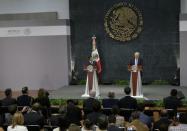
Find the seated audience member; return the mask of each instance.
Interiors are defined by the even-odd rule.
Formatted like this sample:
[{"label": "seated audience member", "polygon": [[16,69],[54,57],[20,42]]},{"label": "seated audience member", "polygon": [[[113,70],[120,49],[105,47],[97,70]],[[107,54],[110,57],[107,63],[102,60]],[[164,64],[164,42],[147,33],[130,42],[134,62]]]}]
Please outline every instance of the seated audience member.
[{"label": "seated audience member", "polygon": [[40,125],[41,129],[43,127],[44,123],[44,118],[42,114],[40,112],[40,104],[38,103],[34,103],[32,106],[31,110],[28,110],[27,113],[24,114],[24,124],[27,125]]},{"label": "seated audience member", "polygon": [[164,131],[164,129],[167,129],[169,125],[170,125],[172,121],[170,119],[169,121],[168,114],[168,113],[166,109],[163,109],[160,113],[160,119],[154,123],[153,127],[153,131],[157,129],[161,130],[159,131]]},{"label": "seated audience member", "polygon": [[116,125],[119,127],[124,127],[125,123],[125,120],[123,116],[119,115],[120,111],[119,107],[117,106],[113,106],[112,109],[112,113],[116,118]]},{"label": "seated audience member", "polygon": [[10,105],[8,108],[8,113],[5,113],[5,124],[10,125],[12,122],[13,115],[16,113],[17,109],[17,105],[13,104],[15,105]]},{"label": "seated audience member", "polygon": [[66,117],[69,121],[70,123],[80,125],[80,121],[82,120],[82,113],[80,108],[75,105],[79,103],[78,102],[71,100],[67,100],[67,108]]},{"label": "seated audience member", "polygon": [[9,88],[4,91],[6,92],[4,92],[6,97],[4,99],[3,98],[1,102],[2,106],[7,106],[17,104],[17,103],[16,99],[12,98],[12,90]]},{"label": "seated audience member", "polygon": [[33,102],[33,98],[27,94],[30,93],[28,91],[28,87],[23,87],[22,90],[22,95],[17,98],[17,102],[18,106],[31,106]]},{"label": "seated audience member", "polygon": [[49,115],[50,117],[50,105],[51,107],[47,92],[43,89],[41,87],[38,92],[38,96],[35,100],[35,102],[39,103],[41,105],[41,109],[43,114],[45,117],[46,119]]},{"label": "seated audience member", "polygon": [[60,117],[57,119],[59,119],[58,122],[59,120],[59,124],[57,128],[53,129],[53,131],[67,131],[67,130],[70,125],[70,124],[65,116]]},{"label": "seated audience member", "polygon": [[130,96],[131,90],[129,87],[126,87],[124,90],[124,91],[126,95],[126,96],[120,99],[118,103],[119,108],[124,108],[133,109],[137,109],[137,100],[134,98]]},{"label": "seated audience member", "polygon": [[108,119],[106,115],[102,115],[98,117],[97,124],[98,128],[97,126],[96,131],[107,131],[108,123]]},{"label": "seated audience member", "polygon": [[81,131],[93,131],[93,124],[89,119],[85,119],[83,122],[83,127],[82,125]]},{"label": "seated audience member", "polygon": [[90,93],[90,97],[87,99],[83,101],[83,110],[85,114],[85,116],[89,113],[93,112],[93,105],[94,101],[99,101],[95,99],[96,92],[95,91],[91,91]]},{"label": "seated audience member", "polygon": [[24,122],[24,118],[21,112],[17,112],[13,115],[12,122],[12,123],[9,127],[8,125],[7,131],[28,131],[27,127],[23,126]]},{"label": "seated audience member", "polygon": [[181,102],[177,97],[177,90],[176,89],[172,89],[170,93],[170,96],[169,96],[165,98],[164,97],[163,103],[164,101],[164,105],[166,109],[173,109],[175,112],[177,110],[177,106],[178,108],[181,104]]},{"label": "seated audience member", "polygon": [[108,91],[108,98],[102,100],[103,109],[104,108],[112,108],[113,106],[118,104],[118,99],[115,99],[115,93],[110,91],[109,93]]},{"label": "seated audience member", "polygon": [[116,126],[115,122],[116,124],[116,117],[114,115],[110,115],[108,118],[108,130],[106,131],[124,131],[121,129],[117,126]]},{"label": "seated audience member", "polygon": [[181,113],[179,117],[179,123],[175,122],[172,123],[169,127],[168,131],[187,131],[187,113]]},{"label": "seated audience member", "polygon": [[150,128],[151,128],[152,124],[152,118],[144,113],[144,109],[145,107],[143,103],[141,103],[138,105],[138,109],[140,112],[139,120],[145,124]]},{"label": "seated audience member", "polygon": [[79,126],[75,124],[71,124],[68,129],[68,131],[81,131],[81,130],[80,126]]},{"label": "seated audience member", "polygon": [[64,118],[66,113],[66,107],[65,106],[61,106],[60,105],[59,110],[57,114],[52,114],[50,118],[49,119],[51,123],[52,126],[57,126],[62,125],[59,123],[61,123],[60,119],[61,117]]},{"label": "seated audience member", "polygon": [[136,129],[136,131],[149,131],[149,129],[146,124],[145,124],[139,120],[140,112],[136,111],[134,111],[131,115],[132,120],[131,123],[127,124],[127,127],[132,127],[133,125]]},{"label": "seated audience member", "polygon": [[97,124],[97,119],[102,115],[103,115],[101,112],[101,105],[99,101],[94,101],[93,104],[93,112],[92,112],[87,115],[87,119],[89,119],[93,124]]}]

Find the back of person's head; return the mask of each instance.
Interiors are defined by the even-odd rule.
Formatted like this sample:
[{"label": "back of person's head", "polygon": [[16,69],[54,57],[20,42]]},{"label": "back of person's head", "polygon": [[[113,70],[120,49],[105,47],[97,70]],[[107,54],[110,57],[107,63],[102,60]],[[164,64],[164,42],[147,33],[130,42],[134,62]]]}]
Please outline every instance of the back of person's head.
[{"label": "back of person's head", "polygon": [[162,117],[168,117],[168,111],[166,109],[162,109],[164,110],[161,110],[160,115]]},{"label": "back of person's head", "polygon": [[116,119],[115,115],[109,115],[108,119],[108,123],[116,123]]},{"label": "back of person's head", "polygon": [[181,113],[179,117],[179,122],[183,124],[187,124],[187,113]]},{"label": "back of person's head", "polygon": [[68,131],[81,131],[81,130],[80,126],[79,126],[75,124],[70,124],[69,129],[68,127]]},{"label": "back of person's head", "polygon": [[177,90],[176,89],[172,89],[170,93],[171,96],[177,96]]},{"label": "back of person's head", "polygon": [[9,113],[13,115],[17,110],[17,105],[15,104],[11,105],[9,105],[8,108]]},{"label": "back of person's head", "polygon": [[46,97],[49,97],[50,94],[49,93],[46,89],[45,92]]},{"label": "back of person's head", "polygon": [[66,117],[64,116],[62,116],[58,118],[59,122],[59,126],[61,130],[65,130],[68,129],[69,125],[70,127],[70,124]]},{"label": "back of person's head", "polygon": [[69,99],[66,101],[67,105],[74,105],[74,100],[70,99]]},{"label": "back of person's head", "polygon": [[132,112],[131,116],[132,120],[139,119],[140,113],[139,111],[135,111],[133,112]]},{"label": "back of person's head", "polygon": [[74,104],[74,105],[78,105],[79,103],[80,102],[76,99],[73,100]]},{"label": "back of person's head", "polygon": [[95,91],[91,91],[90,93],[90,97],[94,98],[96,94],[96,92]]},{"label": "back of person's head", "polygon": [[46,97],[46,93],[44,89],[42,88],[41,87],[38,91],[38,98],[41,98]]},{"label": "back of person's head", "polygon": [[98,117],[97,122],[97,126],[98,126],[100,130],[106,130],[108,126],[108,119],[106,115],[102,115]]},{"label": "back of person's head", "polygon": [[128,95],[132,92],[131,91],[130,87],[125,87],[124,90],[125,94]]},{"label": "back of person's head", "polygon": [[101,103],[99,101],[95,100],[94,102],[93,100],[93,109],[95,112],[99,112],[101,109]]},{"label": "back of person's head", "polygon": [[12,122],[12,128],[13,128],[17,125],[23,125],[24,121],[24,118],[22,113],[21,112],[17,112],[13,115]]},{"label": "back of person's head", "polygon": [[4,93],[5,93],[6,97],[10,97],[12,94],[12,90],[9,88],[7,88]]},{"label": "back of person's head", "polygon": [[118,115],[120,112],[120,110],[118,106],[116,105],[115,104],[112,108],[112,114],[114,115]]},{"label": "back of person's head", "polygon": [[41,105],[37,102],[32,105],[32,110],[37,111],[39,111],[41,107]]},{"label": "back of person's head", "polygon": [[109,91],[108,94],[108,98],[112,98],[110,99],[115,98],[115,93],[113,91]]},{"label": "back of person's head", "polygon": [[86,130],[92,130],[93,126],[93,124],[89,119],[85,119],[83,122],[83,125]]},{"label": "back of person's head", "polygon": [[27,94],[28,92],[28,87],[26,86],[22,88],[22,94]]}]

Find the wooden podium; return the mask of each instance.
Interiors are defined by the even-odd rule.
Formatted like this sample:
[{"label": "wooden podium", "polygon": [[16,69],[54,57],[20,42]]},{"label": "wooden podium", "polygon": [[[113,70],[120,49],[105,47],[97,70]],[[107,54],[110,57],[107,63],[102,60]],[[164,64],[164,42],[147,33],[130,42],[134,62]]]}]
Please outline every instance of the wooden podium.
[{"label": "wooden podium", "polygon": [[142,72],[142,66],[138,65],[128,65],[128,69],[131,73],[131,81],[129,82],[133,82],[129,84],[133,86],[131,88],[132,92],[132,96],[136,96],[137,94],[137,90],[138,86],[137,88],[138,79],[139,75],[138,74],[141,70]]},{"label": "wooden podium", "polygon": [[94,70],[95,70],[93,65],[89,65],[86,67],[87,68],[83,70],[87,71],[88,82],[89,92],[90,94],[91,89],[92,91],[93,85],[93,76]]},{"label": "wooden podium", "polygon": [[84,97],[88,97],[90,96],[90,92],[93,91],[97,92],[96,93],[96,97],[98,97],[100,95],[99,91],[98,82],[97,78],[96,71],[97,70],[95,66],[90,64],[91,65],[86,66],[84,69],[87,73],[87,77],[86,82],[85,93],[81,96]]}]

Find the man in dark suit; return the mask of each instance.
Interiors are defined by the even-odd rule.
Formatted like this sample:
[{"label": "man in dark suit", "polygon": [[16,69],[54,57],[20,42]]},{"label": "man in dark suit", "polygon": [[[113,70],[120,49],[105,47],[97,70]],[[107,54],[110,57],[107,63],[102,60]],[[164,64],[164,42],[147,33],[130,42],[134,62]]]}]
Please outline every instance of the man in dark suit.
[{"label": "man in dark suit", "polygon": [[132,60],[131,58],[129,64],[130,66],[134,65],[143,66],[143,60],[144,59],[140,58],[140,53],[139,52],[135,52],[134,54],[134,58]]},{"label": "man in dark suit", "polygon": [[140,53],[139,52],[135,52],[134,55],[134,57],[132,58],[128,64],[128,69],[130,72],[130,87],[132,91],[132,95],[135,96],[141,96],[143,95],[142,92],[143,94],[142,89],[142,75],[143,65],[143,61],[140,57]]},{"label": "man in dark suit", "polygon": [[134,65],[138,66],[140,69],[141,78],[142,76],[143,63],[143,59],[141,58],[140,57],[140,53],[139,52],[135,52],[134,55],[133,59],[130,59],[128,66],[128,68]]},{"label": "man in dark suit", "polygon": [[129,87],[126,87],[124,90],[124,91],[126,95],[126,96],[120,99],[118,103],[119,108],[124,108],[133,109],[137,109],[137,100],[134,98],[130,96],[131,90]]},{"label": "man in dark suit", "polygon": [[87,99],[83,101],[83,110],[86,116],[88,113],[94,112],[93,111],[93,105],[94,101],[99,101],[95,99],[95,96],[96,92],[95,91],[91,91],[90,93],[90,97]]},{"label": "man in dark suit", "polygon": [[164,111],[163,109],[160,113],[160,119],[154,123],[153,130],[160,129],[161,129],[163,125],[167,127],[169,127],[169,125],[173,122],[169,119],[168,115],[169,117],[168,112],[165,108]]},{"label": "man in dark suit", "polygon": [[99,117],[103,115],[101,111],[101,105],[99,101],[94,101],[93,104],[93,112],[89,113],[86,117],[94,124],[97,124],[98,120]]},{"label": "man in dark suit", "polygon": [[176,89],[172,89],[170,93],[170,96],[166,97],[165,97],[163,101],[164,101],[164,105],[166,109],[173,109],[175,112],[177,109],[177,107],[181,106],[181,102],[177,97],[177,90]]},{"label": "man in dark suit", "polygon": [[108,94],[108,98],[103,99],[102,102],[103,108],[112,108],[112,107],[117,105],[118,103],[118,99],[115,99],[115,93],[110,91]]},{"label": "man in dark suit", "polygon": [[33,102],[34,99],[30,96],[28,96],[28,87],[23,87],[22,90],[22,95],[17,98],[17,99],[18,106],[31,106]]},{"label": "man in dark suit", "polygon": [[35,103],[32,105],[32,109],[28,111],[28,112],[24,114],[24,124],[27,125],[40,125],[41,129],[43,127],[44,123],[44,118],[42,114],[40,112],[40,104],[39,103]]},{"label": "man in dark suit", "polygon": [[12,90],[9,88],[5,90],[5,95],[7,96],[3,99],[2,100],[1,102],[2,106],[7,106],[17,104],[17,103],[16,99],[12,98]]},{"label": "man in dark suit", "polygon": [[70,100],[72,99],[68,100],[67,101],[67,108],[66,117],[69,122],[70,123],[71,123],[75,124],[80,125],[80,121],[82,120],[82,113],[80,108],[75,105],[78,105],[78,101],[74,100]]}]

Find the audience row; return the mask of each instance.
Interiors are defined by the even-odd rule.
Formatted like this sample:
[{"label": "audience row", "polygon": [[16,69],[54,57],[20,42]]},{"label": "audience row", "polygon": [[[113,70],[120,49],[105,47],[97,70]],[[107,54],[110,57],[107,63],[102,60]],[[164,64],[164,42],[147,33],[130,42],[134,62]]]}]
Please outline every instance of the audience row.
[{"label": "audience row", "polygon": [[[1,100],[1,107],[8,107],[8,112],[4,113],[1,113],[0,122],[1,126],[7,125],[7,131],[26,131],[29,129],[25,126],[32,125],[39,125],[40,129],[43,130],[44,125],[48,125],[56,127],[53,131],[80,131],[78,130],[87,131],[89,130],[98,131],[102,130],[115,131],[131,130],[136,131],[147,131],[151,130],[156,131],[171,131],[175,130],[179,128],[182,129],[187,130],[187,117],[186,113],[177,114],[176,109],[181,105],[181,101],[177,97],[177,90],[175,89],[171,90],[170,96],[165,98],[164,99],[165,110],[160,112],[160,120],[156,121],[144,111],[144,104],[137,104],[137,100],[130,96],[131,90],[129,87],[125,88],[124,91],[126,95],[119,100],[114,97],[115,93],[109,91],[108,98],[102,100],[102,104],[99,100],[95,98],[95,92],[90,92],[90,97],[84,100],[83,105],[83,109],[79,108],[77,100],[67,100],[67,104],[60,106],[58,114],[51,114],[50,110],[49,93],[43,89],[39,89],[38,93],[38,97],[35,99],[28,95],[28,87],[22,87],[22,95],[16,99],[12,98],[12,93],[10,88],[5,91],[6,98]],[[129,112],[125,111],[120,111],[121,108],[128,109]],[[17,106],[22,106],[21,110],[17,110]],[[107,110],[102,111],[102,105],[105,109]],[[166,109],[172,109],[171,111]]]}]

